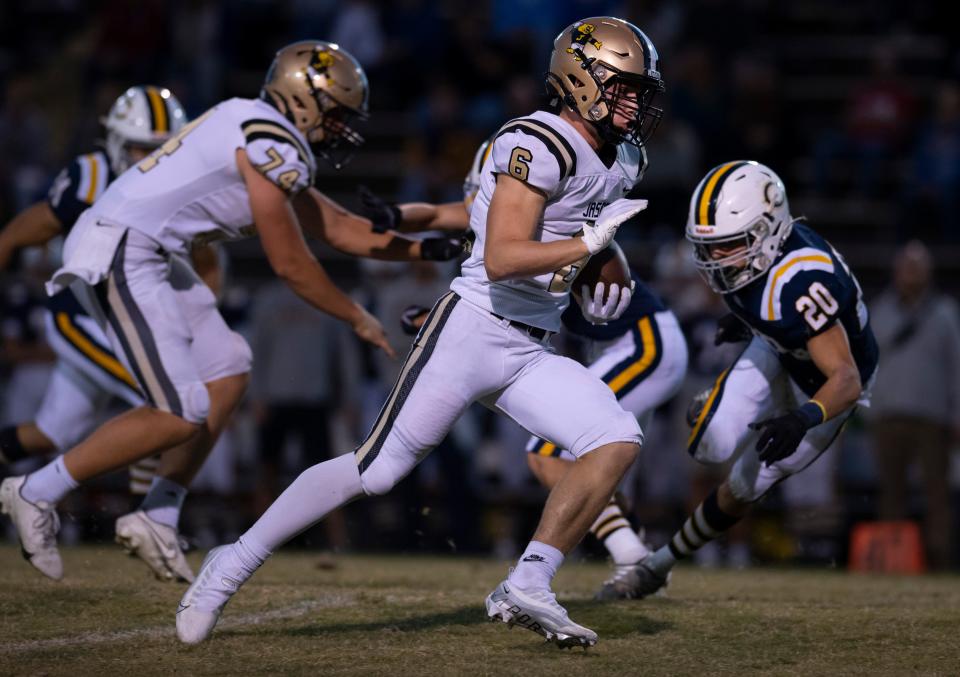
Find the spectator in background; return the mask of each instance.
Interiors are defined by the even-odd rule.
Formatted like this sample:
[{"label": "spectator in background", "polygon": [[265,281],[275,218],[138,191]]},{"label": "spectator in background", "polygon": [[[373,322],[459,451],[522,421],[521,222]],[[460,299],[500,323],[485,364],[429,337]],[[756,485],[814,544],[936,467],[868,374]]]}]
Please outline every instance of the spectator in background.
[{"label": "spectator in background", "polygon": [[687,45],[672,58],[674,64],[670,73],[670,87],[667,92],[671,122],[682,122],[690,127],[702,144],[701,162],[706,166],[716,165],[727,158],[740,156],[740,152],[726,112],[731,109],[731,95],[726,64],[718,63],[716,56],[706,45],[694,43]]},{"label": "spectator in background", "polygon": [[780,74],[774,54],[742,54],[734,60],[732,69],[733,99],[729,116],[739,138],[740,156],[762,161],[787,156],[785,141],[782,134],[783,124],[782,108],[783,96],[780,85]]},{"label": "spectator in background", "polygon": [[350,0],[343,3],[335,19],[331,30],[332,40],[348,50],[367,69],[374,70],[379,66],[384,53],[385,38],[380,23],[380,13],[375,3],[364,0]]},{"label": "spectator in background", "polygon": [[[404,354],[412,345],[414,337],[404,334],[399,318],[410,304],[431,308],[436,302],[449,288],[452,269],[440,271],[441,264],[430,261],[419,261],[406,264],[394,264],[396,275],[391,277],[387,282],[373,285],[372,292],[375,296],[375,306],[378,316],[383,318],[384,329],[389,340],[399,354]],[[402,361],[373,353],[384,392],[389,392],[396,380],[403,365]],[[373,267],[366,265],[367,270]]]},{"label": "spectator in background", "polygon": [[817,143],[815,149],[815,181],[818,192],[846,186],[847,182],[834,180],[841,174],[834,169],[836,158],[847,158],[855,163],[855,188],[861,196],[874,197],[881,189],[881,174],[889,171],[889,162],[906,141],[915,115],[915,99],[900,72],[895,49],[890,43],[877,45],[873,54],[870,79],[853,89],[846,103],[844,126],[842,131],[828,131]]},{"label": "spectator in background", "polygon": [[214,0],[192,0],[191,2],[174,4],[172,23],[176,27],[171,36],[171,57],[174,82],[164,83],[177,91],[191,119],[224,98],[222,88],[224,73],[224,65],[219,48],[223,35],[223,16],[219,3]]},{"label": "spectator in background", "polygon": [[162,0],[142,0],[132,3],[122,0],[106,0],[96,4],[95,17],[96,34],[93,58],[90,63],[91,74],[95,79],[106,76],[126,81],[145,81],[164,80],[170,75],[166,70],[169,64],[158,56],[169,52],[169,41],[170,27],[167,3]]},{"label": "spectator in background", "polygon": [[[348,361],[345,338],[337,320],[317,312],[298,297],[283,283],[272,280],[260,289],[254,299],[251,319],[252,347],[256,356],[251,374],[250,395],[259,429],[261,469],[256,495],[256,514],[261,514],[286,484],[286,475],[295,476],[303,468],[327,459],[333,447],[330,440],[330,419],[335,410],[347,397],[351,379],[341,377]],[[324,524],[328,540],[332,548],[342,548],[346,543],[346,532],[342,516],[335,516]],[[298,464],[287,464],[287,443],[290,439],[299,442],[300,459]]]},{"label": "spectator in background", "polygon": [[416,112],[416,131],[407,142],[403,176],[397,195],[399,201],[413,201],[422,200],[439,203],[462,199],[462,182],[478,145],[484,137],[463,128],[463,124],[466,114],[466,107],[454,83],[439,79],[424,94]]},{"label": "spectator in background", "polygon": [[920,241],[911,241],[898,252],[893,266],[893,285],[872,305],[871,322],[879,345],[881,357],[871,411],[880,479],[879,516],[885,520],[905,519],[910,512],[908,486],[910,464],[915,458],[921,466],[923,492],[926,505],[924,531],[929,564],[934,570],[951,566],[954,536],[950,512],[949,487],[949,456],[952,442],[960,431],[960,320],[956,303],[932,286],[932,262],[929,250]]},{"label": "spectator in background", "polygon": [[[30,76],[21,76],[7,82],[5,95],[0,102],[0,192],[7,194],[0,199],[9,212],[15,213],[29,205],[42,195],[45,187],[49,182],[50,150],[48,140],[51,132],[48,117],[43,109],[36,104],[38,88]],[[5,218],[0,213],[0,223],[6,222]]]},{"label": "spectator in background", "polygon": [[918,142],[913,152],[912,166],[907,183],[907,199],[900,231],[916,233],[919,228],[925,235],[940,236],[950,242],[960,241],[960,142],[960,88],[953,80],[942,82],[937,92],[934,111],[930,119],[922,124]]}]

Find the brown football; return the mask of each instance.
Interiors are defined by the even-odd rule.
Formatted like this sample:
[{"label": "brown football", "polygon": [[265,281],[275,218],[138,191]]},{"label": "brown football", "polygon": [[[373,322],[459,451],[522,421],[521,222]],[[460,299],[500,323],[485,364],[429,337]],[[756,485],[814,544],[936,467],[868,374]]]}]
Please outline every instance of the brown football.
[{"label": "brown football", "polygon": [[571,291],[579,297],[582,285],[586,285],[592,290],[598,282],[603,282],[607,291],[611,284],[618,284],[621,288],[630,284],[631,276],[629,266],[622,250],[614,241],[605,249],[590,258],[574,281]]}]

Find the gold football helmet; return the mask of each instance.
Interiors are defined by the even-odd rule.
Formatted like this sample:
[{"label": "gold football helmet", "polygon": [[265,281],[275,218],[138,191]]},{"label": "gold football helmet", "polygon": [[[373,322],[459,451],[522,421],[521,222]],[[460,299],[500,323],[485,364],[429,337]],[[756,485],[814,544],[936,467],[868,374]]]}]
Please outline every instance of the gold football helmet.
[{"label": "gold football helmet", "polygon": [[336,168],[340,168],[363,143],[364,139],[351,125],[355,120],[365,120],[368,115],[368,81],[363,69],[354,57],[334,43],[316,40],[292,43],[278,51],[268,71],[260,97],[273,104],[306,136],[314,153],[329,161]]},{"label": "gold football helmet", "polygon": [[555,40],[546,80],[548,91],[552,90],[561,102],[595,125],[604,141],[616,144],[624,142],[639,146],[646,142],[654,132],[662,116],[662,109],[653,105],[654,97],[665,90],[659,69],[659,57],[655,46],[641,30],[629,22],[613,17],[593,17],[576,22],[562,31]]}]

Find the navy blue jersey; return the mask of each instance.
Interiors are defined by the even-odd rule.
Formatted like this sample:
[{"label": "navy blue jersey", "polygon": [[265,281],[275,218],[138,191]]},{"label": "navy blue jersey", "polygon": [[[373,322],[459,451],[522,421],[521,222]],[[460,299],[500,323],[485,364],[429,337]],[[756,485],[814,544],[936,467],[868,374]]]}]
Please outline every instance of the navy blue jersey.
[{"label": "navy blue jersey", "polygon": [[570,333],[593,340],[605,341],[617,338],[632,330],[641,318],[666,310],[666,306],[656,293],[643,283],[636,272],[631,269],[631,276],[635,286],[630,304],[622,316],[616,320],[603,325],[595,325],[584,318],[578,303],[572,301],[561,317],[562,324]]},{"label": "navy blue jersey", "polygon": [[108,184],[116,178],[112,171],[107,155],[102,149],[78,156],[58,174],[47,194],[47,202],[60,221],[64,234],[68,233],[82,212],[104,193]]},{"label": "navy blue jersey", "polygon": [[[116,177],[112,170],[106,153],[100,148],[89,153],[77,156],[59,173],[49,190],[46,199],[52,210],[59,220],[64,234],[68,233],[82,212],[101,196],[108,186]],[[55,315],[59,312],[65,312],[71,316],[87,314],[71,291],[67,289],[51,297],[48,302],[48,309]]]},{"label": "navy blue jersey", "polygon": [[863,383],[867,382],[877,366],[878,350],[858,282],[843,259],[830,244],[805,224],[797,223],[785,242],[781,253],[766,274],[738,291],[723,296],[732,311],[777,350],[782,364],[796,383],[811,397],[827,380],[810,358],[806,345],[811,338],[826,331],[839,322],[844,326]]},{"label": "navy blue jersey", "polygon": [[86,310],[79,301],[71,290],[68,288],[48,298],[47,306],[48,310],[55,315],[59,313],[65,313],[71,317],[79,315],[88,315]]}]

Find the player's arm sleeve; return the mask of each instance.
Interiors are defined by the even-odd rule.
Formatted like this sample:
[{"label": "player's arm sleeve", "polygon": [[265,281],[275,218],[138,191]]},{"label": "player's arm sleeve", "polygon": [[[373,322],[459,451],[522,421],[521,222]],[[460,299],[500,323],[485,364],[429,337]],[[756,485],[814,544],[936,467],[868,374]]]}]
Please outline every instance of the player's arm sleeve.
[{"label": "player's arm sleeve", "polygon": [[312,155],[299,139],[283,126],[268,120],[249,120],[242,125],[245,139],[245,149],[251,165],[290,196],[296,195],[313,183],[314,163]]},{"label": "player's arm sleeve", "polygon": [[77,220],[81,213],[93,203],[98,193],[96,182],[96,177],[92,176],[92,161],[87,157],[81,157],[74,160],[58,174],[49,189],[45,199],[63,227],[69,227]]},{"label": "player's arm sleeve", "polygon": [[809,337],[817,336],[831,328],[852,303],[856,303],[856,291],[851,284],[847,284],[835,274],[822,270],[809,270],[798,275],[785,286],[778,301],[783,318],[788,322],[803,324]]},{"label": "player's arm sleeve", "polygon": [[572,173],[573,160],[568,152],[559,142],[534,128],[529,128],[527,132],[516,130],[502,132],[493,142],[492,159],[492,171],[497,174],[505,174],[530,185],[549,197],[556,193],[562,181]]}]

